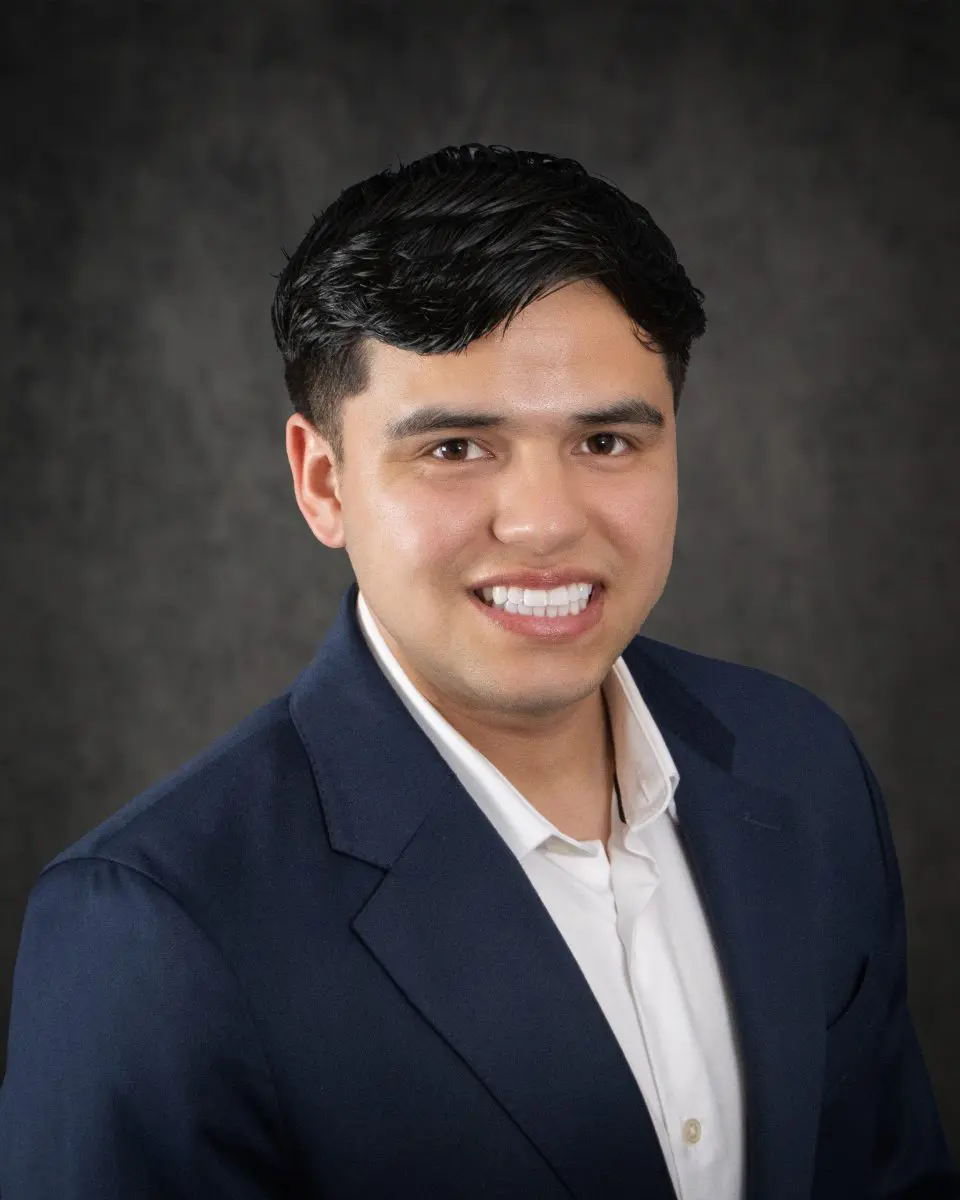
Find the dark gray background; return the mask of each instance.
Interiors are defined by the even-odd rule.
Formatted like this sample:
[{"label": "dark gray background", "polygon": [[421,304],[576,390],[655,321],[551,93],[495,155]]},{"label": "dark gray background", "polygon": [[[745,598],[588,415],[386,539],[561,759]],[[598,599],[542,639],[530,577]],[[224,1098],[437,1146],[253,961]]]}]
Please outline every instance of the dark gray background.
[{"label": "dark gray background", "polygon": [[958,705],[958,411],[958,4],[949,3],[806,4],[488,3],[286,0],[269,4],[115,2],[9,10],[1,30],[3,151],[0,497],[5,545],[0,725],[0,1029],[5,1028],[10,976],[27,890],[45,860],[286,684],[313,653],[350,578],[347,559],[314,543],[294,506],[281,440],[287,406],[267,315],[276,273],[319,209],[352,181],[445,144],[476,139],[574,155],[645,203],[668,232],[695,282],[706,291],[709,332],[697,348],[681,412],[682,518],[674,576],[646,631],[699,651],[763,666],[812,687],[853,725],[885,788],[901,858],[910,921],[913,1006],[954,1148],[960,1150]]}]

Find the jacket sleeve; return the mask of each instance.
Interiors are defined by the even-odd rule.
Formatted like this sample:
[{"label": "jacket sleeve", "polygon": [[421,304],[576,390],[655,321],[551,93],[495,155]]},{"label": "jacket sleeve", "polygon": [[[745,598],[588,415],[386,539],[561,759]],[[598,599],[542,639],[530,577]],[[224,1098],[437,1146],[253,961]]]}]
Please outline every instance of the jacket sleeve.
[{"label": "jacket sleeve", "polygon": [[140,871],[105,859],[60,860],[40,877],[29,899],[15,972],[6,1075],[0,1095],[0,1196],[5,1200],[203,1200],[222,1195],[237,1200],[267,1200],[287,1194],[280,1122],[269,1072],[236,981],[217,948],[169,893]]},{"label": "jacket sleeve", "polygon": [[888,816],[875,775],[854,740],[872,804],[886,879],[884,973],[889,982],[888,1014],[874,1064],[879,1085],[874,1096],[873,1172],[862,1194],[872,1200],[960,1200],[960,1179],[947,1149],[928,1072],[909,1009],[907,993],[907,955],[905,917],[901,880]]}]

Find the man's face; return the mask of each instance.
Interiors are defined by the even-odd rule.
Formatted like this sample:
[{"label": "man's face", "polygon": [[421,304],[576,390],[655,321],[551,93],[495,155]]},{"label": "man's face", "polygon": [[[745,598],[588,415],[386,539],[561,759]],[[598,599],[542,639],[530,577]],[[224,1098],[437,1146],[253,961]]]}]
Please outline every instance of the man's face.
[{"label": "man's face", "polygon": [[[555,713],[593,693],[662,594],[671,564],[677,513],[676,433],[672,393],[661,356],[643,347],[625,313],[603,288],[578,282],[531,303],[510,325],[470,344],[464,352],[424,356],[372,342],[369,389],[345,402],[343,414],[345,465],[337,475],[326,544],[345,545],[361,590],[388,643],[413,682],[442,712],[449,704],[481,716]],[[510,578],[554,568],[572,568],[575,578],[594,585],[595,612],[543,622],[517,615],[502,623],[473,591],[492,576]],[[427,408],[464,414],[441,429],[398,436],[394,426]],[[581,423],[576,418],[626,401],[645,402],[639,420]],[[502,424],[471,428],[465,415],[502,417]]]}]

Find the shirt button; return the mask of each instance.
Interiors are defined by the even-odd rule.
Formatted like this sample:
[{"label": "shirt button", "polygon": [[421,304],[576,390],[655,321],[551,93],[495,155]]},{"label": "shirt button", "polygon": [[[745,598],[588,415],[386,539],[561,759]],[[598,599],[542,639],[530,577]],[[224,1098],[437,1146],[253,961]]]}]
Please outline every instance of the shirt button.
[{"label": "shirt button", "polygon": [[698,1143],[702,1135],[702,1127],[700,1122],[694,1118],[686,1120],[683,1127],[683,1138],[686,1143],[692,1145]]}]

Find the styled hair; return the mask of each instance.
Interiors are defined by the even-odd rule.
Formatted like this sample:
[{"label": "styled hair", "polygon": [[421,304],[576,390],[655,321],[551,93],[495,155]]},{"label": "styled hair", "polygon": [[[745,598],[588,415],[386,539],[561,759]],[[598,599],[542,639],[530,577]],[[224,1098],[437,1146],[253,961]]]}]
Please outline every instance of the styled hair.
[{"label": "styled hair", "polygon": [[342,408],[345,398],[363,392],[368,382],[366,347],[369,338],[420,354],[456,352],[510,320],[529,303],[568,283],[592,280],[607,288],[632,320],[643,344],[663,355],[676,409],[684,383],[692,341],[704,332],[703,293],[692,285],[672,245],[645,208],[608,182],[587,172],[577,161],[548,154],[473,143],[443,149],[405,165],[387,169],[347,188],[317,218],[280,275],[272,310],[274,334],[285,363],[285,381],[293,405],[331,445],[337,462],[343,462]]}]

